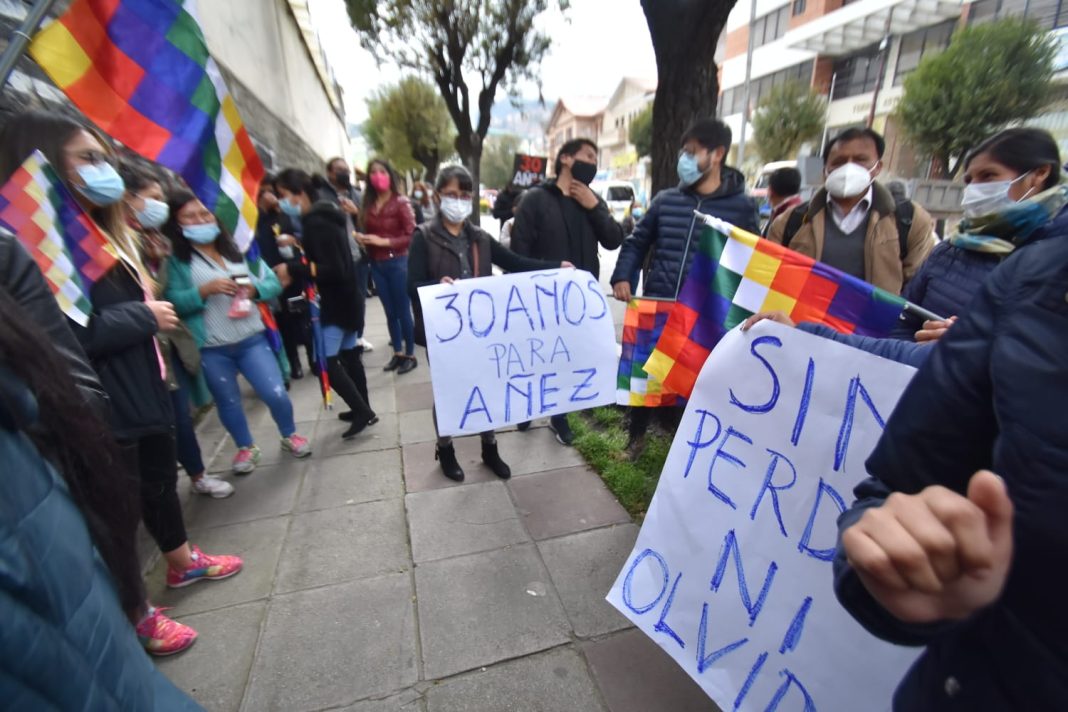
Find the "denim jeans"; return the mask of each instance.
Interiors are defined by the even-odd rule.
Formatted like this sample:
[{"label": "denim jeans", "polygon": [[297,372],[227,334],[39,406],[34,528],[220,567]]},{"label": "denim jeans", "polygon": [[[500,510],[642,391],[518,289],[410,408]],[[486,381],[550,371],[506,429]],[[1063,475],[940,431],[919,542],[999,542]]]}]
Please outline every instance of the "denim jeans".
[{"label": "denim jeans", "polygon": [[407,289],[407,277],[408,273],[407,256],[403,256],[381,261],[373,261],[371,267],[375,282],[387,319],[392,347],[395,353],[403,353],[409,356],[414,355],[414,327],[410,301]]},{"label": "denim jeans", "polygon": [[245,377],[261,400],[267,405],[282,437],[288,437],[295,433],[293,409],[287,394],[278,362],[267,340],[265,334],[261,332],[234,344],[202,349],[202,363],[208,387],[216,402],[220,419],[238,447],[249,447],[254,444],[242,406],[240,389],[237,378],[239,373]]},{"label": "denim jeans", "polygon": [[338,326],[332,325],[323,325],[322,330],[325,353],[325,357],[329,358],[338,356],[339,352],[356,348],[357,336],[356,331],[347,331]]},{"label": "denim jeans", "polygon": [[175,354],[171,361],[178,387],[171,395],[175,418],[175,437],[178,461],[190,477],[204,473],[205,469],[200,448],[196,436],[190,406],[190,398],[192,390],[190,377]]}]

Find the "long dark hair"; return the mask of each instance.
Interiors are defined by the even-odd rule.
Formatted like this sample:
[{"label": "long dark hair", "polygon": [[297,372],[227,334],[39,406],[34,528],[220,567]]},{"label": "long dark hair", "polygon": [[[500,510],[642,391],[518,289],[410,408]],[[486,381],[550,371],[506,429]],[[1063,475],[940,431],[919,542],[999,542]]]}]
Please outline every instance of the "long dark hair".
[{"label": "long dark hair", "polygon": [[1057,144],[1049,133],[1041,129],[1018,127],[1003,130],[986,139],[968,154],[964,163],[965,171],[974,158],[982,154],[987,154],[996,162],[1015,171],[1020,175],[1044,166],[1050,166],[1050,173],[1043,186],[1043,190],[1054,187],[1060,181],[1061,161]]},{"label": "long dark hair", "polygon": [[366,218],[369,208],[375,204],[380,194],[374,187],[371,182],[371,171],[374,166],[379,166],[385,169],[389,176],[390,180],[389,191],[395,195],[399,195],[398,186],[399,182],[399,177],[395,170],[388,161],[382,158],[374,158],[367,164],[367,182],[365,191],[363,193],[363,202],[359,217],[361,228],[366,228]]},{"label": "long dark hair", "polygon": [[38,406],[38,421],[26,432],[39,451],[59,472],[68,485],[73,499],[85,517],[93,542],[115,579],[122,607],[130,616],[142,606],[145,598],[136,546],[136,534],[140,516],[137,494],[138,481],[126,468],[108,426],[80,396],[66,364],[44,332],[30,320],[7,291],[0,288],[0,362],[19,378],[35,396]]},{"label": "long dark hair", "polygon": [[[174,254],[181,262],[188,262],[192,259],[193,248],[190,242],[186,239],[178,222],[178,211],[189,203],[199,199],[191,192],[183,188],[172,192],[168,199],[170,214],[168,220],[162,228],[163,233],[170,239]],[[240,263],[244,261],[244,257],[234,240],[224,225],[216,217],[216,221],[221,231],[215,242],[216,248],[223,257],[231,262]]]}]

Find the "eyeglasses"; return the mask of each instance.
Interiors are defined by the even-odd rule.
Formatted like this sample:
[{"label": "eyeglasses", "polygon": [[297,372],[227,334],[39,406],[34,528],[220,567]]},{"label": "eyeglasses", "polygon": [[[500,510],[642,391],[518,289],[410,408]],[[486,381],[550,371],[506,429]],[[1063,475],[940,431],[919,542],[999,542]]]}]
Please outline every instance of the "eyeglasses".
[{"label": "eyeglasses", "polygon": [[68,151],[67,153],[83,163],[93,165],[101,165],[106,164],[115,166],[115,161],[112,156],[103,152],[89,149],[77,151]]}]

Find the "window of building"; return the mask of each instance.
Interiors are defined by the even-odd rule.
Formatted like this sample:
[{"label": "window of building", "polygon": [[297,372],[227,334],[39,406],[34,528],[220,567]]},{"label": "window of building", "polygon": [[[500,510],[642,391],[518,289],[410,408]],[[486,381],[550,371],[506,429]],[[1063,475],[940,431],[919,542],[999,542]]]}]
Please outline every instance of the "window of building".
[{"label": "window of building", "polygon": [[841,99],[874,91],[877,84],[881,55],[876,44],[852,54],[839,58],[834,62],[833,71],[836,77],[832,99]]},{"label": "window of building", "polygon": [[952,34],[956,25],[956,20],[950,20],[941,24],[918,30],[907,34],[902,37],[894,81],[895,86],[901,85],[905,77],[911,72],[916,69],[923,57],[941,52],[948,46]]},{"label": "window of building", "polygon": [[790,6],[786,5],[754,20],[749,28],[752,33],[754,48],[770,43],[782,37],[789,28]]},{"label": "window of building", "polygon": [[978,0],[971,5],[969,16],[969,24],[977,24],[1009,16],[1020,16],[1035,20],[1042,28],[1051,29],[1068,26],[1068,0]]},{"label": "window of building", "polygon": [[[755,108],[773,87],[790,82],[798,82],[805,86],[810,86],[814,63],[810,60],[765,76],[751,79],[750,86],[750,106]],[[718,112],[721,117],[742,113],[745,105],[745,90],[743,84],[723,91],[719,103]]]},{"label": "window of building", "polygon": [[792,7],[792,15],[797,16],[801,15],[805,12],[806,8],[806,0],[793,0]]}]

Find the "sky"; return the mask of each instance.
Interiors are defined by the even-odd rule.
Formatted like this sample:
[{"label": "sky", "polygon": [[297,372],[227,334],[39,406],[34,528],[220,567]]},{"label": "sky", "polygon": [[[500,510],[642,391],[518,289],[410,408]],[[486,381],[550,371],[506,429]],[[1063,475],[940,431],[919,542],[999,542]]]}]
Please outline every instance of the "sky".
[{"label": "sky", "polygon": [[[656,67],[652,46],[639,0],[571,0],[571,8],[563,16],[558,9],[544,13],[538,20],[539,27],[553,37],[553,43],[541,66],[542,90],[546,100],[552,101],[562,96],[598,96],[609,97],[622,77],[631,76],[656,78]],[[345,94],[347,112],[352,123],[361,123],[367,116],[366,101],[379,87],[397,80],[402,75],[397,68],[386,65],[378,67],[373,56],[361,47],[348,19],[343,0],[309,0],[310,11],[328,59]],[[523,97],[537,99],[537,86],[531,85],[523,88]]]}]

